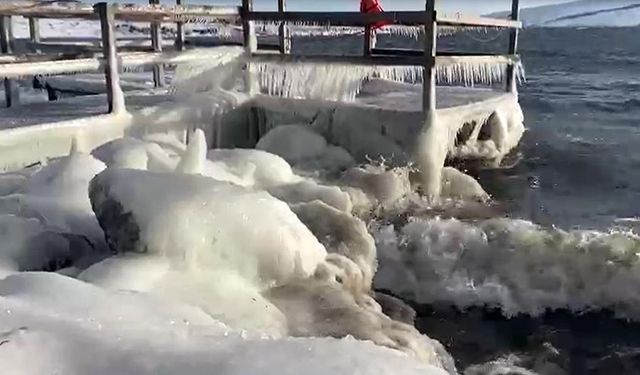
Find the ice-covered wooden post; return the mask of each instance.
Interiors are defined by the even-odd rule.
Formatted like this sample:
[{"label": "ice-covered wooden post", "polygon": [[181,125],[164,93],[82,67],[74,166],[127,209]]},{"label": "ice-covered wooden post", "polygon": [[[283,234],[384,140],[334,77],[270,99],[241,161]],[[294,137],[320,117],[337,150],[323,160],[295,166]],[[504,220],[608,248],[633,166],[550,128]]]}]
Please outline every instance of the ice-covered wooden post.
[{"label": "ice-covered wooden post", "polygon": [[[280,52],[283,54],[289,54],[291,51],[291,37],[289,28],[286,23],[287,22],[282,21],[279,27],[279,40]],[[286,0],[278,0],[278,12],[282,14],[286,9]]]},{"label": "ice-covered wooden post", "polygon": [[29,35],[33,50],[36,52],[40,52],[40,49],[37,47],[40,42],[39,21],[39,20],[40,19],[31,17],[28,19],[29,27]]},{"label": "ice-covered wooden post", "polygon": [[253,11],[253,0],[242,0],[242,10],[243,38],[246,55],[247,66],[246,64],[244,79],[246,92],[250,95],[256,94],[256,82],[253,76],[250,61],[251,57],[257,50],[257,40],[254,22],[249,20],[248,13]]},{"label": "ice-covered wooden post", "polygon": [[437,40],[437,28],[435,4],[435,0],[426,0],[426,11],[427,19],[425,22],[425,61],[423,89],[423,111],[426,113],[436,110],[436,62]]},{"label": "ice-covered wooden post", "polygon": [[[0,49],[3,54],[10,54],[12,51],[12,41],[11,18],[10,16],[0,16]],[[15,80],[8,79],[4,78],[5,101],[5,105],[9,107],[17,105],[19,102],[19,94]]]},{"label": "ice-covered wooden post", "polygon": [[[184,23],[182,22],[177,22],[176,25],[176,33],[175,46],[177,50],[184,50],[185,46],[185,38]],[[184,2],[181,0],[176,0],[176,5],[181,6]]]},{"label": "ice-covered wooden post", "polygon": [[448,134],[445,124],[439,123],[436,108],[436,77],[437,25],[437,14],[435,10],[435,0],[426,0],[425,38],[423,97],[424,124],[417,138],[417,143],[414,157],[420,169],[422,190],[426,197],[432,201],[439,199],[441,188],[442,173],[448,149]]},{"label": "ice-covered wooden post", "polygon": [[[155,52],[162,52],[162,44],[161,23],[157,22],[152,22],[150,25],[152,47]],[[154,87],[165,87],[164,76],[164,67],[161,63],[153,66],[153,75]],[[149,5],[155,5],[160,4],[160,0],[149,0]]]},{"label": "ice-covered wooden post", "polygon": [[107,3],[102,2],[94,5],[94,12],[98,15],[101,25],[102,46],[104,57],[104,68],[106,79],[106,84],[108,103],[108,109],[109,113],[118,113],[125,110],[124,95],[120,86],[119,77],[119,66],[116,48],[115,31],[115,18],[113,10]]},{"label": "ice-covered wooden post", "polygon": [[371,56],[372,52],[372,34],[374,31],[371,25],[369,24],[365,26],[364,34],[363,55],[364,56]]},{"label": "ice-covered wooden post", "polygon": [[[515,60],[513,64],[508,65],[506,78],[507,80],[506,90],[509,92],[516,93],[517,91],[517,78],[516,76],[517,72],[515,64]],[[509,46],[509,55],[513,56],[517,53],[519,32],[519,28],[512,28],[510,33]],[[512,0],[511,19],[515,21],[519,20],[519,0]]]}]

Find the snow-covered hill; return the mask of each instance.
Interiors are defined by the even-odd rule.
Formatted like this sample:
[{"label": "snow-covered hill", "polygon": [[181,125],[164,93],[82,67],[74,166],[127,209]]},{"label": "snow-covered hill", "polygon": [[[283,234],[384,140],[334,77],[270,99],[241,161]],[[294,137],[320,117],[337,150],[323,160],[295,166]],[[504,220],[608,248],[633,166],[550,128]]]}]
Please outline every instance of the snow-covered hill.
[{"label": "snow-covered hill", "polygon": [[621,27],[636,26],[640,25],[640,0],[581,0],[572,2],[561,4],[528,8],[521,10],[521,17],[526,27],[555,27],[602,26]]}]

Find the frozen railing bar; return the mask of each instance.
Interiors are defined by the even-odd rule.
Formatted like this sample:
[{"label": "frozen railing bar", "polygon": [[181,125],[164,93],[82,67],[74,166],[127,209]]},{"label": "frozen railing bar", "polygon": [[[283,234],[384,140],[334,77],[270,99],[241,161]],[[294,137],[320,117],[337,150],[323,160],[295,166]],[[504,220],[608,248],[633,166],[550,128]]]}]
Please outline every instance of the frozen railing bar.
[{"label": "frozen railing bar", "polygon": [[[139,21],[156,21],[191,22],[203,20],[218,20],[238,24],[240,15],[240,8],[231,6],[181,6],[114,4],[114,15],[118,20]],[[22,16],[36,18],[75,18],[98,19],[90,4],[73,3],[65,4],[43,4],[24,2],[24,5],[8,4],[0,4],[0,15],[9,16]]]},{"label": "frozen railing bar", "polygon": [[[40,74],[45,75],[68,74],[87,72],[97,72],[104,68],[104,59],[100,57],[63,59],[61,55],[55,56],[48,55],[40,56],[21,55],[23,56],[5,56],[0,59],[0,78],[20,78]],[[198,52],[199,50],[182,51],[138,52],[119,53],[118,57],[123,68],[132,68],[148,66],[157,64],[176,65],[189,62],[206,60],[211,56],[206,51]],[[41,60],[48,57],[45,61]]]},{"label": "frozen railing bar", "polygon": [[[389,11],[391,12],[369,13],[365,14],[358,12],[249,12],[245,15],[248,19],[256,21],[273,22],[283,22],[317,24],[325,24],[335,26],[365,26],[379,22],[390,22],[397,25],[406,25],[411,26],[424,25],[427,15],[425,11]],[[513,28],[517,29],[522,28],[522,23],[516,20],[498,19],[458,14],[454,16],[440,15],[437,16],[437,22],[439,26],[470,27]]]},{"label": "frozen railing bar", "polygon": [[522,29],[522,22],[516,20],[504,19],[499,19],[475,16],[471,15],[457,14],[453,16],[439,14],[437,17],[437,21],[438,25],[444,26],[467,27],[480,27],[501,28]]},{"label": "frozen railing bar", "polygon": [[268,63],[305,63],[330,64],[365,65],[390,66],[419,66],[424,64],[424,57],[402,56],[341,56],[319,55],[284,55],[280,54],[256,52],[251,55],[251,62]]},{"label": "frozen railing bar", "polygon": [[[264,63],[268,62],[273,63],[324,63],[328,64],[337,63],[341,64],[362,65],[397,66],[420,66],[424,65],[428,62],[422,54],[418,55],[407,55],[403,56],[395,55],[384,56],[384,55],[363,56],[297,55],[283,55],[271,53],[257,52],[251,55],[251,61],[256,62]],[[467,64],[475,65],[484,63],[489,64],[519,64],[520,60],[519,56],[505,55],[477,55],[445,56],[437,55],[435,58],[435,65],[440,66]]]},{"label": "frozen railing bar", "polygon": [[248,12],[242,16],[254,21],[273,22],[287,22],[300,24],[342,26],[365,26],[380,22],[389,22],[402,25],[423,25],[427,16],[425,11],[398,11],[396,12],[364,13],[356,12]]},{"label": "frozen railing bar", "polygon": [[[408,49],[383,48],[376,48],[372,49],[372,55],[397,56],[424,56],[424,50]],[[483,54],[463,52],[442,51],[438,51],[436,56],[449,57],[456,57],[463,58],[467,57],[471,58],[494,57],[508,57],[511,55],[499,54]],[[516,56],[511,56],[512,59],[517,61],[520,59]]]}]

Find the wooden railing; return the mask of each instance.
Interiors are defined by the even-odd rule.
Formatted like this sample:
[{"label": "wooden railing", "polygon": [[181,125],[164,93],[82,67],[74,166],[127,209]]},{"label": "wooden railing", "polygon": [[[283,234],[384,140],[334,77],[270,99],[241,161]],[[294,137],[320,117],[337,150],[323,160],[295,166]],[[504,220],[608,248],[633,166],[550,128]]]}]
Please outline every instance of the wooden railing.
[{"label": "wooden railing", "polygon": [[[436,65],[445,61],[472,62],[487,55],[437,53],[438,26],[511,28],[509,45],[507,54],[493,57],[508,65],[507,78],[507,90],[515,92],[518,32],[522,25],[518,20],[519,0],[512,0],[511,20],[457,15],[453,17],[441,16],[435,11],[435,0],[426,0],[425,11],[386,12],[371,14],[355,12],[286,12],[286,0],[278,0],[278,12],[259,12],[253,10],[253,0],[242,0],[242,7],[198,6],[183,6],[181,0],[176,0],[177,6],[160,6],[157,0],[150,0],[150,6],[96,4],[92,6],[81,4],[57,5],[43,5],[32,2],[15,5],[0,4],[0,47],[4,56],[0,58],[0,77],[5,78],[5,92],[7,106],[16,103],[15,84],[10,79],[35,74],[58,74],[94,70],[105,70],[110,113],[124,110],[118,75],[119,64],[131,66],[154,65],[154,84],[161,87],[164,81],[163,64],[195,58],[182,53],[185,46],[183,22],[206,20],[242,25],[244,46],[247,54],[254,61],[338,63],[374,65],[407,65],[422,66],[425,70],[423,88],[423,110],[427,112],[436,110]],[[13,55],[11,49],[10,16],[29,16],[30,41],[37,47],[41,45],[36,18],[78,18],[99,20],[101,24],[102,57],[89,56],[78,54],[74,57],[64,57],[59,54],[39,55]],[[296,23],[338,26],[363,27],[365,31],[363,56],[331,56],[321,55],[298,57],[290,56],[291,46],[291,34],[286,23]],[[393,24],[423,27],[425,37],[424,50],[381,49],[371,48],[371,25],[382,21]],[[117,54],[114,28],[116,19],[151,22],[152,52],[126,52]],[[279,53],[260,51],[256,36],[255,22],[271,22],[279,24]],[[175,45],[177,51],[162,51],[163,43],[159,27],[162,22],[175,22],[177,26]],[[246,69],[247,91],[256,92],[257,88],[252,86],[251,69]]]}]

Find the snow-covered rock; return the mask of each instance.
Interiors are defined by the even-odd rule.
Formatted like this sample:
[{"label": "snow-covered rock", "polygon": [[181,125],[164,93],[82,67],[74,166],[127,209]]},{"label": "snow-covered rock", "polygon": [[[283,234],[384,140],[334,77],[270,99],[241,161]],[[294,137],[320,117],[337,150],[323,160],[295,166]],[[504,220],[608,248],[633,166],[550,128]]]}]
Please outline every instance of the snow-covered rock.
[{"label": "snow-covered rock", "polygon": [[325,249],[291,211],[287,205],[264,192],[247,190],[241,187],[202,176],[154,173],[142,171],[121,169],[109,169],[92,180],[90,191],[92,206],[113,250],[119,252],[136,252],[160,254],[193,267],[207,267],[235,271],[251,282],[264,288],[281,284],[293,277],[306,277],[313,273],[316,266],[326,255]]}]

